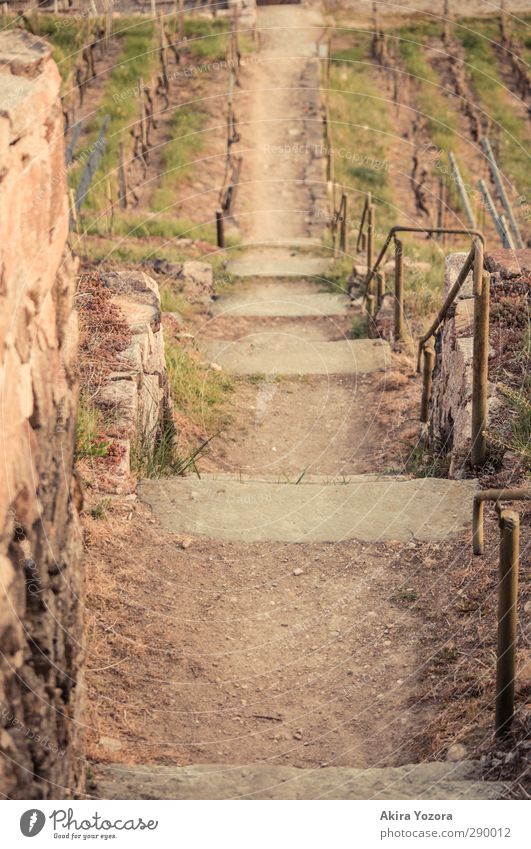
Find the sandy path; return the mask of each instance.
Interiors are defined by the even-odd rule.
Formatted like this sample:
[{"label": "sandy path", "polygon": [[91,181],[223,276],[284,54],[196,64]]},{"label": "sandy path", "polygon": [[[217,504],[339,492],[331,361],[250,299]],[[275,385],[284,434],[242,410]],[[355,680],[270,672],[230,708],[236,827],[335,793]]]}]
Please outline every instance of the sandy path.
[{"label": "sandy path", "polygon": [[[385,537],[388,541],[366,544],[360,539],[323,542],[246,541],[172,534],[140,500],[125,508],[127,527],[119,523],[101,540],[91,569],[97,585],[94,630],[105,626],[110,649],[91,663],[102,671],[89,677],[89,695],[107,704],[105,728],[96,716],[90,754],[102,761],[163,764],[277,764],[307,767],[330,765],[378,766],[408,763],[417,753],[430,708],[415,701],[416,689],[428,657],[425,645],[433,627],[416,605],[415,573],[426,564],[429,543]],[[396,425],[417,427],[415,388],[404,374],[380,371],[371,376],[303,375],[277,379],[237,379],[235,419],[208,459],[218,472],[298,476],[309,466],[313,474],[336,475],[387,468],[379,453]],[[239,97],[246,168],[235,214],[247,238],[274,243],[316,235],[316,195],[311,170],[323,162],[309,157],[308,143],[322,124],[306,117],[318,113],[318,91],[303,83],[318,71],[315,48],[321,21],[314,11],[297,7],[268,7],[259,10],[263,62],[250,66]],[[326,317],[289,317],[283,328],[291,334],[307,334],[307,346],[342,334]],[[232,323],[231,338],[270,334],[274,317],[224,317],[210,324]],[[302,154],[279,155],[266,146],[289,144],[302,139]],[[119,593],[124,577],[135,592]],[[393,405],[385,396],[397,392]],[[321,520],[308,512],[309,522]],[[412,555],[420,561],[412,568]]]},{"label": "sandy path", "polygon": [[295,6],[259,7],[257,28],[261,50],[244,70],[235,103],[241,135],[240,149],[243,153],[242,184],[239,191],[234,215],[247,241],[287,241],[321,235],[323,219],[317,211],[325,191],[324,162],[321,149],[322,129],[319,88],[319,61],[317,57],[317,42],[322,31],[323,21],[319,11]]}]

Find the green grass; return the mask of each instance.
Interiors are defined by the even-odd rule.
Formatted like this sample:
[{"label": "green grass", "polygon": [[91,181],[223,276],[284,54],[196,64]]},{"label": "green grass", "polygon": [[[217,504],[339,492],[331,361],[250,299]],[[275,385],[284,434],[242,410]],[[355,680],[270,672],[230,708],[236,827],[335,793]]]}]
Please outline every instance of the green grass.
[{"label": "green grass", "polygon": [[404,251],[406,256],[415,261],[427,262],[430,266],[428,271],[419,271],[404,267],[404,300],[406,317],[411,319],[418,318],[431,320],[441,305],[444,282],[444,270],[445,252],[436,242],[430,240],[422,243],[409,241],[404,244]]},{"label": "green grass", "polygon": [[[442,81],[439,74],[430,64],[423,49],[428,38],[438,34],[436,24],[420,24],[416,27],[410,26],[401,27],[398,34],[400,39],[399,46],[400,57],[406,72],[412,76],[416,83],[416,98],[419,110],[425,116],[427,129],[433,143],[439,150],[438,167],[442,175],[450,175],[449,152],[454,152],[459,157],[459,153],[466,141],[460,137],[458,112],[442,91]],[[450,191],[450,202],[454,208],[464,210],[453,179],[446,177],[445,181]],[[474,180],[461,159],[459,165],[465,184],[470,185]],[[471,199],[474,205],[475,191]]]},{"label": "green grass", "polygon": [[159,288],[161,299],[161,308],[163,312],[178,313],[182,316],[186,316],[190,310],[190,305],[181,293],[177,292],[173,289],[171,281],[164,279],[159,284]]},{"label": "green grass", "polygon": [[367,338],[368,333],[367,320],[366,316],[356,315],[352,320],[350,336],[351,339],[362,339]]},{"label": "green grass", "polygon": [[169,342],[166,345],[166,362],[171,399],[175,410],[206,434],[211,435],[225,425],[227,421],[226,403],[228,394],[234,389],[233,381],[224,373],[213,370],[200,360],[197,355],[180,344]]},{"label": "green grass", "polygon": [[229,29],[229,22],[221,20],[206,20],[198,18],[191,18],[187,15],[185,22],[185,36],[189,40],[185,48],[195,56],[203,60],[218,61],[225,59],[227,41],[227,33]]},{"label": "green grass", "polygon": [[499,386],[499,391],[503,398],[506,416],[502,426],[495,432],[489,434],[495,446],[514,453],[518,458],[523,471],[527,474],[531,474],[531,378],[529,374],[529,366],[531,362],[531,345],[529,341],[529,332],[526,336],[528,348],[525,354],[524,378],[522,385],[518,390],[503,386]]},{"label": "green grass", "polygon": [[496,21],[466,20],[460,22],[468,28],[456,28],[454,32],[464,48],[467,64],[467,70],[482,107],[492,122],[491,138],[495,139],[499,138],[499,160],[502,170],[511,180],[520,194],[528,195],[531,188],[531,173],[528,149],[531,138],[531,132],[526,121],[518,115],[514,107],[514,99],[504,86],[498,68],[495,53],[489,39],[497,40],[499,34]]},{"label": "green grass", "polygon": [[107,456],[109,445],[108,441],[102,436],[103,420],[102,412],[82,394],[79,401],[76,436],[75,455],[76,459],[87,458],[98,458]]},{"label": "green grass", "polygon": [[109,497],[105,497],[98,502],[90,510],[90,514],[92,518],[97,520],[105,518],[107,515],[111,504],[111,500]]},{"label": "green grass", "polygon": [[73,236],[73,246],[77,254],[84,259],[91,262],[103,262],[111,264],[139,264],[146,260],[150,260],[162,256],[170,262],[182,262],[188,258],[182,249],[174,248],[170,245],[162,245],[144,240],[127,240],[119,241],[115,238],[109,238],[95,239]]},{"label": "green grass", "polygon": [[[113,224],[113,235],[130,239],[162,238],[167,239],[189,238],[212,242],[214,238],[215,224],[199,225],[187,219],[171,217],[171,212],[165,215],[156,213],[144,214],[129,212],[115,212]],[[105,236],[109,235],[109,218],[103,215],[86,223],[86,234],[91,235]]]},{"label": "green grass", "polygon": [[[97,111],[88,125],[88,137],[84,141],[84,146],[88,147],[95,142],[101,127],[104,116],[109,115],[110,121],[106,139],[106,147],[96,176],[84,204],[84,212],[101,210],[107,206],[105,182],[101,179],[101,175],[116,172],[118,161],[118,150],[120,141],[124,141],[128,147],[130,142],[129,130],[139,114],[139,100],[135,93],[140,79],[149,82],[159,62],[156,46],[155,29],[152,21],[120,19],[120,26],[115,36],[121,40],[122,50],[119,60],[110,73],[105,86],[102,100]],[[71,171],[71,185],[77,184],[83,165]],[[111,182],[118,183],[115,173]]]},{"label": "green grass", "polygon": [[[179,189],[182,182],[194,168],[194,160],[200,160],[202,151],[204,147],[205,136],[202,132],[208,119],[208,111],[200,104],[177,107],[173,112],[170,123],[171,139],[164,146],[162,150],[162,164],[159,185],[154,194],[151,205],[154,212],[169,209],[177,202],[179,195]],[[212,241],[214,233],[214,225],[208,230]]]},{"label": "green grass", "polygon": [[325,273],[321,282],[332,292],[338,292],[342,293],[346,292],[348,279],[352,269],[352,259],[349,255],[336,258],[331,266]]},{"label": "green grass", "polygon": [[355,222],[361,213],[365,193],[371,191],[378,208],[376,213],[379,225],[386,229],[394,223],[394,213],[392,209],[392,189],[388,174],[387,153],[393,131],[388,104],[369,74],[370,36],[364,33],[358,33],[352,37],[354,43],[352,47],[333,53],[330,76],[330,112],[332,143],[335,152],[335,179],[338,184],[355,190],[356,195],[349,196],[349,215]]}]

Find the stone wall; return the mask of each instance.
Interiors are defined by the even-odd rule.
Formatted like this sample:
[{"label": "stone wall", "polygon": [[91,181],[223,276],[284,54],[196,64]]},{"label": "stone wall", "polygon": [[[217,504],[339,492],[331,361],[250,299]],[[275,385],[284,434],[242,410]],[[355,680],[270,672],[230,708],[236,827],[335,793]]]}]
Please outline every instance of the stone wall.
[{"label": "stone wall", "polygon": [[97,398],[98,405],[105,411],[106,420],[121,431],[119,461],[106,479],[106,487],[109,492],[123,492],[135,486],[131,473],[131,455],[134,450],[152,451],[164,421],[167,403],[167,381],[159,288],[157,283],[143,271],[110,271],[102,274],[102,282],[112,294],[112,302],[119,310],[130,332],[130,342],[116,357],[115,369],[108,374],[106,381]]},{"label": "stone wall", "polygon": [[76,422],[77,394],[74,366],[77,350],[77,323],[73,304],[76,266],[67,248],[68,216],[63,147],[63,119],[59,98],[60,77],[47,44],[26,33],[14,31],[0,34],[0,214],[3,229],[0,244],[0,413],[2,434],[0,484],[0,793],[11,798],[68,798],[81,788],[83,772],[79,718],[82,645],[82,585],[80,565],[81,546],[77,517],[80,495],[72,470]]},{"label": "stone wall", "polygon": [[[436,359],[434,372],[429,427],[430,440],[434,447],[444,453],[451,454],[449,473],[451,477],[459,477],[465,472],[470,459],[472,414],[473,337],[474,303],[472,284],[472,272],[467,278],[454,304],[450,309],[436,343]],[[444,290],[445,298],[455,282],[466,258],[467,253],[454,253],[447,256],[445,269]],[[497,405],[494,383],[489,383],[489,417]]]}]

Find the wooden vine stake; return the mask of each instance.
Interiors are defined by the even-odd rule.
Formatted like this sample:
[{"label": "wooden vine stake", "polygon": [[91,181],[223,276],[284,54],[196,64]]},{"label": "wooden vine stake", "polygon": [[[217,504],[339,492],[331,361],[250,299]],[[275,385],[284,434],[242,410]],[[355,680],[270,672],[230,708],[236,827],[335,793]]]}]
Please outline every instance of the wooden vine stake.
[{"label": "wooden vine stake", "polygon": [[111,237],[113,235],[114,225],[114,202],[111,181],[107,178],[106,185],[106,191],[108,207],[108,233]]},{"label": "wooden vine stake", "polygon": [[499,581],[498,590],[498,615],[495,728],[497,737],[504,736],[509,732],[514,713],[515,678],[516,673],[517,616],[520,518],[515,511],[503,510],[499,514],[500,536]]},{"label": "wooden vine stake", "polygon": [[167,66],[167,42],[162,13],[159,13],[158,17],[159,31],[159,52],[161,67],[161,72],[163,88],[167,93],[169,84]]},{"label": "wooden vine stake", "polygon": [[113,24],[114,4],[114,0],[107,0],[106,12],[105,27],[105,36],[107,43],[112,36]]},{"label": "wooden vine stake", "polygon": [[450,25],[451,23],[451,17],[450,0],[443,0],[443,38],[444,42],[448,45],[450,41],[451,31]]},{"label": "wooden vine stake", "polygon": [[119,147],[119,161],[118,178],[119,186],[118,193],[119,205],[121,209],[127,209],[127,174],[125,164],[125,155],[123,142],[120,142]]},{"label": "wooden vine stake", "polygon": [[507,22],[506,15],[505,0],[501,0],[500,9],[500,19],[499,23],[500,27],[500,34],[502,43],[506,43],[508,39],[507,36],[507,28],[506,24]]},{"label": "wooden vine stake", "polygon": [[185,33],[184,20],[184,0],[178,0],[178,35],[179,41],[183,41]]}]

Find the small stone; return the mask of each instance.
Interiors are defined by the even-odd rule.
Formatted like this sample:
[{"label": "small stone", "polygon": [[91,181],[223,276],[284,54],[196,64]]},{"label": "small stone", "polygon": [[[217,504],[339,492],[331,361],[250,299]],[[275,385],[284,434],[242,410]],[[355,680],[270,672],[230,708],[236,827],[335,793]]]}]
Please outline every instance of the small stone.
[{"label": "small stone", "polygon": [[188,549],[192,544],[193,540],[191,537],[187,536],[186,537],[182,537],[180,540],[180,545],[182,549]]},{"label": "small stone", "polygon": [[210,369],[215,371],[217,372],[221,372],[222,370],[222,366],[215,362],[211,362],[209,365]]},{"label": "small stone", "polygon": [[121,741],[115,738],[110,737],[106,736],[102,736],[99,740],[99,745],[103,748],[110,752],[116,752],[122,749],[122,745]]},{"label": "small stone", "polygon": [[293,575],[295,576],[299,576],[303,574],[303,569],[301,568],[295,568],[297,569],[293,570]]},{"label": "small stone", "polygon": [[459,743],[453,743],[448,749],[446,755],[446,760],[452,762],[458,762],[466,759],[467,755],[467,749],[463,744]]}]

